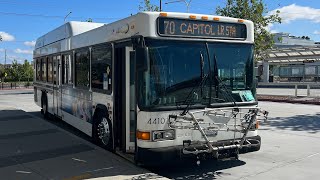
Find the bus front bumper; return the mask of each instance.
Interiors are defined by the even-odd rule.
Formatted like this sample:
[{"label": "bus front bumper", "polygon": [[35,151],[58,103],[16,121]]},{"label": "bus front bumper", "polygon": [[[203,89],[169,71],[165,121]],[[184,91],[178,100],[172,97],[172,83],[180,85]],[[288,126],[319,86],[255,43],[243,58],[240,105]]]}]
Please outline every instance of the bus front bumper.
[{"label": "bus front bumper", "polygon": [[[194,158],[198,156],[208,158],[216,158],[209,153],[200,153],[196,155],[191,153],[189,154],[184,153],[185,147],[186,146],[180,145],[179,146],[159,148],[139,148],[138,146],[137,153],[137,160],[142,163],[144,164],[151,165],[156,165],[164,163],[167,163],[171,161],[176,160],[187,158]],[[219,159],[224,159],[232,157],[232,154],[234,154],[234,151],[237,150],[239,154],[244,154],[250,152],[258,151],[260,149],[261,143],[261,138],[258,134],[258,136],[249,137],[245,138],[250,142],[259,142],[254,144],[250,145],[243,146],[242,148],[231,148],[225,149],[219,148],[218,152],[219,156],[218,160]],[[216,147],[228,147],[226,146],[232,147],[233,140],[227,140],[225,141],[220,141],[216,144],[212,144]],[[193,147],[192,145],[191,150]]]}]

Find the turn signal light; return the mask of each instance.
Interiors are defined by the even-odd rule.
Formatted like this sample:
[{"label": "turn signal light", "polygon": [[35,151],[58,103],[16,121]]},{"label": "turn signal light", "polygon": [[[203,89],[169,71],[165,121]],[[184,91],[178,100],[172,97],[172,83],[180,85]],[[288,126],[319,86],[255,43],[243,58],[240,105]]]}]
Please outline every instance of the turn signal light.
[{"label": "turn signal light", "polygon": [[137,139],[144,140],[150,140],[150,132],[145,132],[137,131]]}]

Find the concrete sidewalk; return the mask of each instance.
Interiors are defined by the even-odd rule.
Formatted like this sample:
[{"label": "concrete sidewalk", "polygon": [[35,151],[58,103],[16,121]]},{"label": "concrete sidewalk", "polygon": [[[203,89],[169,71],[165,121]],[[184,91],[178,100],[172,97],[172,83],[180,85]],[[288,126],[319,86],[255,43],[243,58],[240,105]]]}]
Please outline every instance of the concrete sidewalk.
[{"label": "concrete sidewalk", "polygon": [[15,94],[32,94],[34,93],[34,89],[32,88],[20,88],[18,89],[0,89],[0,95],[4,95]]},{"label": "concrete sidewalk", "polygon": [[0,179],[28,179],[32,180],[43,179],[86,179],[91,178],[114,179],[126,179],[146,177],[153,178],[162,178],[146,170],[136,166],[124,159],[68,132],[58,127],[43,119],[34,116],[34,113],[20,110],[4,105],[5,102],[1,102],[3,98],[0,98],[0,165]]}]

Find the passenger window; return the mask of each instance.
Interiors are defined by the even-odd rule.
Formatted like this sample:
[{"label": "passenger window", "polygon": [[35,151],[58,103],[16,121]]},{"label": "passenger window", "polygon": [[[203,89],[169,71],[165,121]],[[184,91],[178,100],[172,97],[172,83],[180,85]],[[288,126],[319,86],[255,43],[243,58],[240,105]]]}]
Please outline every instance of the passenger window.
[{"label": "passenger window", "polygon": [[111,94],[112,90],[112,47],[110,46],[98,46],[92,48],[92,55],[91,76],[91,87],[93,91],[98,92]]},{"label": "passenger window", "polygon": [[42,64],[41,62],[42,66],[42,75],[41,80],[45,82],[47,82],[47,59],[43,59],[43,57],[41,60]]},{"label": "passenger window", "polygon": [[75,70],[76,86],[82,88],[89,88],[89,76],[90,76],[89,72],[90,66],[89,55],[89,51],[87,50],[81,50],[75,53]]},{"label": "passenger window", "polygon": [[71,55],[69,54],[65,54],[67,55],[63,55],[62,64],[62,74],[63,72],[62,78],[63,84],[73,84],[72,73],[72,66]]},{"label": "passenger window", "polygon": [[41,81],[41,59],[37,59],[36,62],[36,79],[37,81]]},{"label": "passenger window", "polygon": [[48,57],[50,58],[47,58],[48,62],[48,82],[51,83],[52,83],[53,77],[52,79],[53,70],[52,61],[52,57]]}]

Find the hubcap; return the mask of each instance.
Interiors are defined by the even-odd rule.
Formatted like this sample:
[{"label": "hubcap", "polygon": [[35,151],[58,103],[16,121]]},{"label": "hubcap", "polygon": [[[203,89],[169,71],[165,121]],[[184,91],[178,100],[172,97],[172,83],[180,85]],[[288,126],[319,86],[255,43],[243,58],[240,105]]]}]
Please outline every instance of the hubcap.
[{"label": "hubcap", "polygon": [[110,137],[110,131],[108,122],[107,118],[103,117],[105,118],[102,118],[102,120],[100,124],[98,124],[97,133],[98,133],[98,137],[104,145],[107,145],[109,141]]}]

